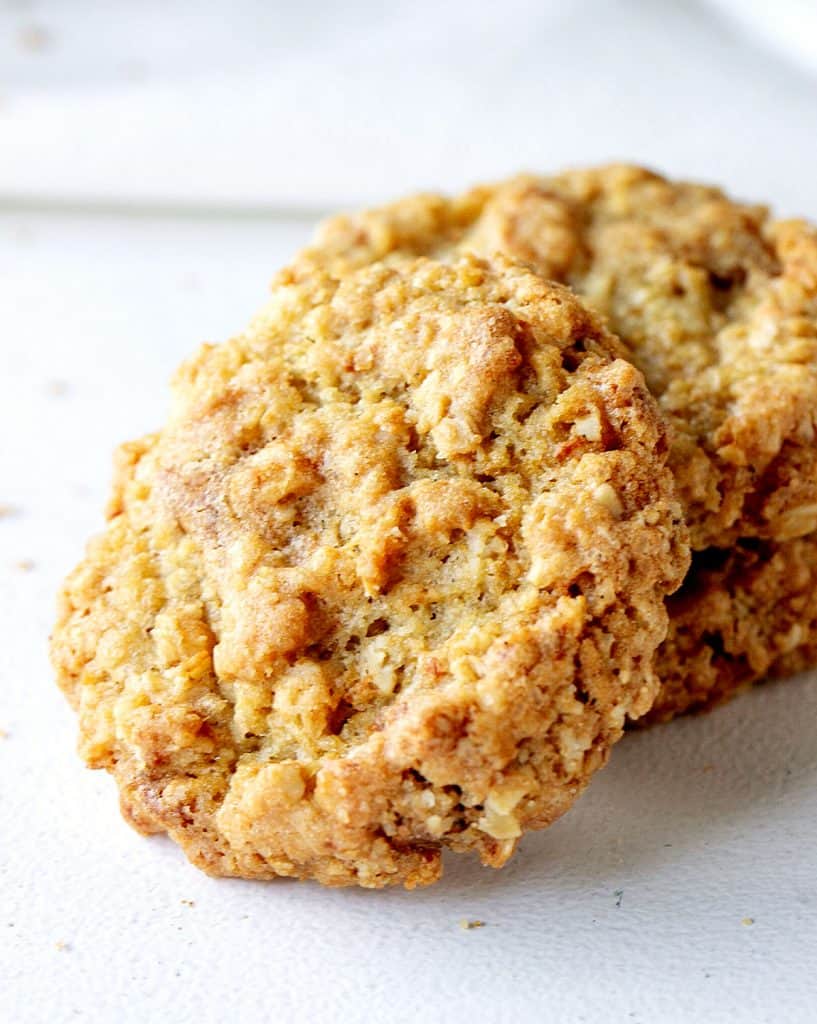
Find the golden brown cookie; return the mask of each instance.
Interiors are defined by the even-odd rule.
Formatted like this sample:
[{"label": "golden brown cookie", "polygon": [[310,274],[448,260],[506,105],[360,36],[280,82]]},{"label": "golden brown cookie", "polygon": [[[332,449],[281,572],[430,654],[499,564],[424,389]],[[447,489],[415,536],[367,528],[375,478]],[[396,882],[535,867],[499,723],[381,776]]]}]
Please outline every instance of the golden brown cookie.
[{"label": "golden brown cookie", "polygon": [[[716,188],[670,181],[638,167],[611,166],[540,178],[525,175],[451,200],[436,196],[416,196],[377,210],[330,219],[300,258],[302,264],[341,269],[398,252],[447,254],[468,249],[487,255],[499,252],[526,263],[544,277],[568,283],[608,320],[645,376],[671,428],[671,462],[697,551],[726,548],[744,537],[769,541],[757,549],[773,556],[777,544],[810,534],[817,539],[817,230],[802,221],[774,222],[763,207],[735,203]],[[772,623],[789,578],[777,577],[769,604],[756,592],[749,611],[733,596],[754,585],[758,555],[754,553],[745,587],[740,577],[743,558],[733,561],[720,600],[719,631],[733,625],[741,635],[754,634],[753,655],[738,674],[743,682],[762,676],[778,653]],[[727,696],[737,677],[705,648],[692,650],[688,637],[704,635],[703,627],[677,640],[685,659],[675,659],[661,708],[666,717],[677,697],[677,710]],[[695,595],[701,595],[703,615],[719,585],[710,572],[698,582],[695,567],[687,584],[682,629],[695,617]],[[817,542],[783,549],[784,560],[795,550],[805,557]],[[816,643],[808,634],[804,636],[803,661]]]},{"label": "golden brown cookie", "polygon": [[496,186],[476,188],[462,197],[416,196],[373,211],[329,219],[299,261],[337,272],[397,253],[445,255],[462,248],[490,257],[498,252],[529,265],[544,277],[569,284],[606,317],[612,330],[624,341],[673,427],[673,465],[697,550],[752,535],[783,540],[817,530],[817,230],[803,221],[774,222],[763,207],[738,204],[713,187],[671,182],[639,167],[611,166],[542,178],[523,175]]},{"label": "golden brown cookie", "polygon": [[680,713],[709,708],[756,681],[768,677],[784,677],[817,664],[817,537],[813,536],[778,542],[750,539],[738,542],[732,549],[696,552],[684,587],[667,600],[671,623],[670,634],[657,653],[656,666],[662,685],[655,705],[639,724],[665,721]]},{"label": "golden brown cookie", "polygon": [[61,685],[80,715],[81,751],[89,763],[116,775],[126,816],[143,832],[167,831],[207,871],[223,875],[312,877],[331,885],[423,884],[439,877],[442,848],[477,852],[486,864],[503,865],[524,830],[543,827],[565,811],[607,757],[628,716],[645,713],[656,696],[652,657],[666,630],[665,595],[678,586],[689,561],[660,416],[639,372],[618,356],[619,344],[570,292],[510,263],[467,257],[448,265],[423,259],[368,266],[341,281],[316,269],[282,273],[267,307],[246,333],[221,346],[205,347],[177,374],[170,418],[162,432],[121,449],[108,526],[65,585],[52,650]]}]

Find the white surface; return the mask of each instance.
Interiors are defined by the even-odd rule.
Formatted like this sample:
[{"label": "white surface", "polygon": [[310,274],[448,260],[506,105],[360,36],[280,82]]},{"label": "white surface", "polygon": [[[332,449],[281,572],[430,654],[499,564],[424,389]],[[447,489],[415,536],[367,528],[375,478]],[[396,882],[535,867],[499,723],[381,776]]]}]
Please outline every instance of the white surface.
[{"label": "white surface", "polygon": [[767,0],[708,0],[751,32],[758,44],[773,46],[786,56],[801,62],[811,73],[817,73],[817,6],[813,0],[777,0],[774,4]]},{"label": "white surface", "polygon": [[[162,422],[168,374],[198,341],[225,338],[259,303],[270,272],[307,236],[307,223],[233,214],[238,207],[310,208],[371,199],[426,185],[449,187],[524,166],[547,169],[581,160],[626,156],[723,182],[748,196],[768,196],[784,212],[817,215],[817,94],[814,80],[756,47],[697,5],[643,0],[478,4],[344,5],[337,16],[316,4],[78,1],[0,2],[0,502],[18,510],[0,521],[0,788],[0,1021],[19,1022],[199,1022],[530,1021],[671,1024],[814,1022],[817,982],[817,677],[761,688],[715,714],[627,738],[574,811],[546,833],[526,838],[516,859],[500,874],[453,858],[440,885],[418,893],[327,891],[310,884],[259,884],[208,880],[166,840],[140,838],[119,819],[112,781],[84,769],[74,753],[75,721],[53,684],[45,652],[56,587],[101,519],[113,444]],[[54,210],[77,202],[223,205],[221,218],[73,215]],[[485,920],[485,927],[463,932],[462,918]]]},{"label": "white surface", "polygon": [[[618,158],[638,159],[682,174],[728,181],[746,196],[778,195],[787,212],[817,211],[812,180],[817,154],[817,80],[749,41],[731,24],[697,3],[674,0],[509,0],[494,4],[462,0],[384,4],[378,1],[270,4],[260,0],[225,3],[115,0],[48,0],[31,6],[0,8],[0,192],[17,195],[211,204],[337,206],[423,187],[452,188],[515,171]],[[39,50],[22,45],[37,25],[47,33]]]}]

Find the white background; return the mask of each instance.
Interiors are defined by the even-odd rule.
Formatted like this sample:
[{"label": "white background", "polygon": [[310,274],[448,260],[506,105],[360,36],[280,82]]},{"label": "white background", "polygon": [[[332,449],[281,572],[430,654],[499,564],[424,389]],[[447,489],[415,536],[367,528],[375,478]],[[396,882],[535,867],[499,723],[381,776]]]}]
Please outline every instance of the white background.
[{"label": "white background", "polygon": [[[516,859],[499,874],[462,858],[450,860],[442,884],[417,892],[327,891],[311,884],[214,881],[199,874],[166,839],[141,839],[119,819],[111,780],[83,769],[73,751],[76,724],[52,682],[45,652],[55,589],[101,521],[112,447],[162,422],[169,372],[200,341],[227,338],[260,303],[270,274],[307,238],[318,212],[423,187],[448,188],[524,167],[547,170],[577,162],[625,157],[726,184],[747,197],[766,197],[784,212],[817,215],[817,79],[703,5],[655,2],[452,3],[300,5],[54,0],[50,3],[0,3],[0,502],[13,512],[0,518],[0,1017],[4,1021],[305,1021],[806,1022],[815,1020],[817,944],[817,689],[809,677],[763,687],[715,714],[628,737],[576,808],[548,832],[526,838]],[[484,920],[484,927],[463,931],[460,920]]]}]

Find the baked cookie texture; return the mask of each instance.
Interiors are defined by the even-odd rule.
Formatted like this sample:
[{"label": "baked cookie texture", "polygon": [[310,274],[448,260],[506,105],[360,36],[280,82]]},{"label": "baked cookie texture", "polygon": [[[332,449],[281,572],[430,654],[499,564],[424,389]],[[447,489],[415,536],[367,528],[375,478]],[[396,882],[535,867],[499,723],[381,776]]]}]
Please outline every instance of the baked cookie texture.
[{"label": "baked cookie texture", "polygon": [[803,221],[774,222],[764,207],[737,204],[716,188],[670,181],[639,167],[611,166],[542,178],[523,175],[496,186],[479,187],[457,199],[419,195],[373,211],[329,219],[299,260],[337,272],[397,253],[442,255],[463,248],[491,257],[498,252],[528,265],[543,277],[568,284],[606,318],[643,372],[673,430],[672,462],[696,549],[727,545],[747,535],[784,540],[817,530],[817,447],[814,443],[817,412],[817,230]]},{"label": "baked cookie texture", "polygon": [[644,725],[666,721],[683,712],[706,709],[725,700],[760,679],[784,677],[817,665],[817,538],[810,536],[781,542],[747,539],[726,550],[708,549],[693,556],[693,566],[682,588],[668,599],[671,628],[656,657],[656,670],[662,682],[655,704],[637,724]]},{"label": "baked cookie texture", "polygon": [[[803,221],[774,221],[764,207],[734,202],[715,187],[672,182],[639,167],[610,166],[545,177],[521,176],[500,184],[477,188],[456,199],[420,195],[376,210],[330,219],[300,258],[304,265],[341,269],[400,253],[503,252],[547,278],[567,283],[604,316],[646,378],[670,426],[672,467],[691,531],[693,549],[717,554],[744,539],[764,540],[749,556],[732,559],[720,591],[717,574],[697,569],[708,557],[695,561],[683,600],[673,604],[665,668],[672,666],[661,704],[661,716],[726,697],[736,682],[761,678],[776,661],[781,641],[774,629],[780,602],[800,594],[789,564],[795,552],[804,557],[817,545],[817,230]],[[708,646],[725,628],[753,649],[739,672],[727,666],[719,646]],[[806,618],[803,639],[784,663],[807,662],[817,643]],[[769,557],[765,586],[757,584],[758,558]],[[776,547],[809,535],[805,544]],[[718,619],[710,629],[704,619],[714,613]],[[700,615],[700,628],[690,625]]]},{"label": "baked cookie texture", "polygon": [[681,509],[675,498],[662,419],[640,373],[620,356],[620,345],[570,291],[506,261],[466,257],[446,264],[424,259],[369,265],[343,278],[304,265],[281,273],[269,303],[247,332],[220,346],[206,346],[176,375],[171,415],[163,431],[121,449],[107,528],[65,584],[51,650],[60,684],[79,714],[82,755],[116,775],[124,813],[142,832],[168,832],[198,866],[216,875],[311,877],[330,885],[424,884],[440,876],[442,848],[476,852],[488,865],[502,866],[525,830],[546,826],[569,807],[621,734],[626,718],[646,713],[657,693],[652,658],[666,631],[665,595],[679,585],[688,563]]}]

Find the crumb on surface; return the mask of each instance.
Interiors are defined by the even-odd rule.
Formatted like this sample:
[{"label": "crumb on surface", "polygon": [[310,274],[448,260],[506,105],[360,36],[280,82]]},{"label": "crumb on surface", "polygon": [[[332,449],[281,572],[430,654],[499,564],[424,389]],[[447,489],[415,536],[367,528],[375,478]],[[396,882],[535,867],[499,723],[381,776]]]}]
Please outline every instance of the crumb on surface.
[{"label": "crumb on surface", "polygon": [[68,383],[64,380],[58,379],[54,379],[47,382],[47,391],[50,396],[55,397],[62,397],[68,392],[69,388]]},{"label": "crumb on surface", "polygon": [[0,727],[0,741],[10,738],[10,733],[4,728]]},{"label": "crumb on surface", "polygon": [[69,943],[63,940],[58,940],[55,944],[55,949],[59,952],[65,952],[70,951],[71,947]]},{"label": "crumb on surface", "polygon": [[615,906],[620,909],[624,893],[624,889],[619,889],[615,890],[613,894],[615,898]]},{"label": "crumb on surface", "polygon": [[485,922],[477,919],[468,919],[464,918],[460,920],[459,925],[462,930],[471,930],[485,927]]},{"label": "crumb on surface", "polygon": [[0,503],[0,519],[10,518],[16,515],[19,511],[19,509],[10,503]]},{"label": "crumb on surface", "polygon": [[54,40],[52,32],[43,26],[36,24],[30,24],[22,27],[18,35],[18,41],[21,48],[32,53],[41,53],[51,48]]},{"label": "crumb on surface", "polygon": [[191,899],[181,899],[180,902],[183,905],[190,907],[195,907],[195,901]]},{"label": "crumb on surface", "polygon": [[744,917],[741,922],[742,925],[747,927],[752,925],[755,923],[755,919],[751,917]]},{"label": "crumb on surface", "polygon": [[15,566],[18,570],[25,572],[31,572],[35,567],[35,563],[32,559],[27,558],[16,561]]}]

